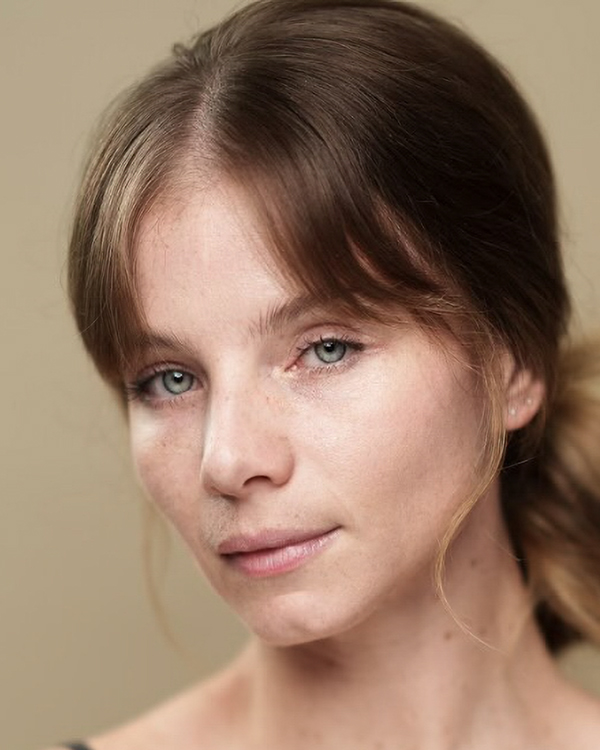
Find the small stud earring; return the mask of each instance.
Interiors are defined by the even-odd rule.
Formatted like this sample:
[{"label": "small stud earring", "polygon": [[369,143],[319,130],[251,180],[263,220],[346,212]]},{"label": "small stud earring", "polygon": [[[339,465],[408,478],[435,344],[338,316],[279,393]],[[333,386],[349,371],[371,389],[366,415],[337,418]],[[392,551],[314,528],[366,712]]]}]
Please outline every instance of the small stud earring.
[{"label": "small stud earring", "polygon": [[515,406],[511,406],[508,410],[509,415],[512,417],[516,416],[517,412],[517,408]]},{"label": "small stud earring", "polygon": [[531,406],[533,403],[533,399],[530,397],[529,396],[526,400],[526,404],[527,406]]}]

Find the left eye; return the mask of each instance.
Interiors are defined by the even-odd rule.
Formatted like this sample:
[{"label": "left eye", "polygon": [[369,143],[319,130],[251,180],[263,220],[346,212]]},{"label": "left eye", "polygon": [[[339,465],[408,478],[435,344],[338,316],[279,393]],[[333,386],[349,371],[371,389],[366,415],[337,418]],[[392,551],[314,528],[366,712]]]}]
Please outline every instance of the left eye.
[{"label": "left eye", "polygon": [[335,339],[324,339],[312,345],[313,352],[319,360],[326,364],[333,364],[342,360],[346,354],[348,347],[348,345],[342,341]]}]

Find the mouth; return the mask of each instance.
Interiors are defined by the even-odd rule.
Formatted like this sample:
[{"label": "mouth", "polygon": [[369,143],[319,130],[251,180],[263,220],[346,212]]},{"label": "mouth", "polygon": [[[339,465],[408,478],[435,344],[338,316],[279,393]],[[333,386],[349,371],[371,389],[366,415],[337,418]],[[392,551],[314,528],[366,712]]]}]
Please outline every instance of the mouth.
[{"label": "mouth", "polygon": [[245,575],[256,578],[261,578],[279,575],[297,569],[325,549],[334,539],[340,527],[336,527],[323,531],[300,532],[286,531],[267,531],[254,535],[242,535],[230,537],[218,546],[218,552],[226,563]]}]

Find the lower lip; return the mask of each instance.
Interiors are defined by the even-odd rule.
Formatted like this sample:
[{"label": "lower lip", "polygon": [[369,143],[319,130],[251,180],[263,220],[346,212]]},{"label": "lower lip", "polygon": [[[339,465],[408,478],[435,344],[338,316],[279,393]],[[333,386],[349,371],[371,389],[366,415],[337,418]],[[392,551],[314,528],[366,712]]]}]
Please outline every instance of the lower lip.
[{"label": "lower lip", "polygon": [[231,554],[226,557],[227,561],[238,570],[248,576],[256,578],[261,578],[275,576],[295,570],[314,557],[330,544],[338,530],[337,528],[322,535],[296,543],[276,548],[268,548],[250,552]]}]

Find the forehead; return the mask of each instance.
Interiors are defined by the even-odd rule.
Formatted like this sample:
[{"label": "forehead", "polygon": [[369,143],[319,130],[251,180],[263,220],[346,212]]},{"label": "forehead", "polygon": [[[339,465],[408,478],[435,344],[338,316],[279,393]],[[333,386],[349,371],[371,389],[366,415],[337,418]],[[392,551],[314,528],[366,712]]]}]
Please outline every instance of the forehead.
[{"label": "forehead", "polygon": [[183,190],[163,198],[155,203],[142,222],[135,249],[136,273],[140,282],[148,283],[154,274],[179,263],[186,266],[188,273],[194,273],[198,268],[209,269],[237,256],[236,261],[243,262],[245,256],[252,256],[252,260],[258,260],[258,256],[268,256],[262,234],[249,202],[240,190],[220,182],[210,182]]},{"label": "forehead", "polygon": [[225,183],[213,181],[179,193],[157,203],[143,221],[135,248],[135,283],[144,316],[151,326],[156,315],[163,317],[170,309],[174,314],[188,308],[190,312],[202,310],[202,317],[224,317],[225,313],[242,312],[244,307],[265,304],[295,292],[277,270],[250,204],[241,191]]}]

